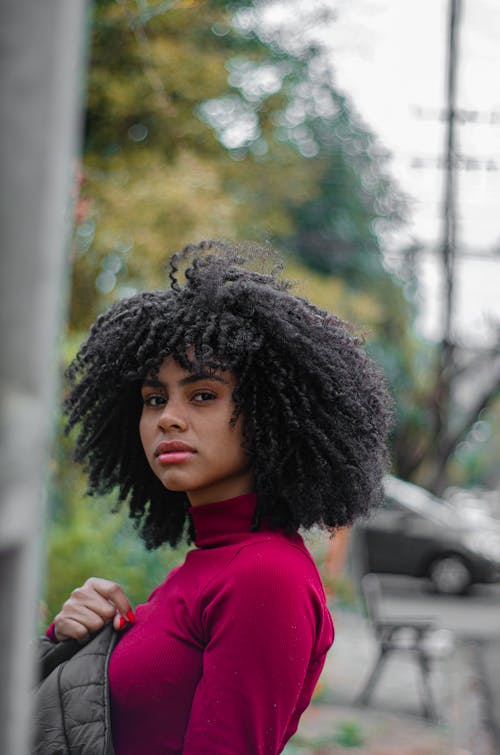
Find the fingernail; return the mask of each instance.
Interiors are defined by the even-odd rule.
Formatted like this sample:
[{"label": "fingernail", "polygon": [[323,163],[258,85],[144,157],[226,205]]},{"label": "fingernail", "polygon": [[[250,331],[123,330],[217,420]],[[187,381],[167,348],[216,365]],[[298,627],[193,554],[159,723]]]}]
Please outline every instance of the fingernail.
[{"label": "fingernail", "polygon": [[124,627],[126,623],[126,621],[124,617],[120,616],[119,621],[118,630],[122,630]]},{"label": "fingernail", "polygon": [[131,609],[127,614],[127,621],[132,624],[135,623],[135,616],[133,611]]}]

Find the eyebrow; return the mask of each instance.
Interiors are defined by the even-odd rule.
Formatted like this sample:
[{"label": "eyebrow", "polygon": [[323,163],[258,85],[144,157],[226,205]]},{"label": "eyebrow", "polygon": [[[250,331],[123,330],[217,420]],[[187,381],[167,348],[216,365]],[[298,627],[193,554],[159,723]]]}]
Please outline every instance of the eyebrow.
[{"label": "eyebrow", "polygon": [[[183,386],[198,382],[204,380],[211,380],[219,382],[228,386],[228,381],[219,375],[210,372],[202,371],[194,373],[190,374],[178,382],[178,385]],[[146,378],[142,383],[142,387],[166,387],[164,383],[157,379]]]}]

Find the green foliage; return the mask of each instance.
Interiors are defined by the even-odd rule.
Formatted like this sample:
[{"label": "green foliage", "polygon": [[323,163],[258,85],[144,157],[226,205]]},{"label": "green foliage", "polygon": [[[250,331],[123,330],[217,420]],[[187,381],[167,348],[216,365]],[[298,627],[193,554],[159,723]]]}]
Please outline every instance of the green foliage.
[{"label": "green foliage", "polygon": [[500,456],[500,435],[493,430],[500,426],[500,401],[496,400],[488,409],[484,409],[479,415],[467,434],[457,446],[451,460],[450,467],[450,477],[454,484],[465,487],[488,486],[493,489],[498,486],[498,460]]},{"label": "green foliage", "polygon": [[359,747],[364,744],[365,740],[359,723],[351,721],[346,721],[338,723],[337,731],[334,737],[334,741],[338,744],[344,747]]},{"label": "green foliage", "polygon": [[99,1],[94,3],[85,138],[83,199],[87,209],[76,230],[70,324],[76,330],[86,329],[102,309],[131,289],[163,285],[162,263],[170,253],[190,241],[206,237],[271,239],[280,247],[297,253],[307,265],[342,276],[349,285],[374,289],[375,277],[388,278],[382,268],[377,222],[398,223],[402,202],[383,170],[384,160],[373,137],[360,125],[347,102],[336,90],[323,52],[306,44],[293,48],[291,36],[264,29],[252,2],[181,0],[174,2]]},{"label": "green foliage", "polygon": [[83,584],[88,577],[97,576],[116,581],[122,586],[134,605],[145,601],[154,587],[163,581],[170,570],[182,560],[184,552],[164,549],[156,553],[147,552],[122,511],[111,515],[112,503],[108,500],[93,500],[77,494],[65,500],[64,513],[51,522],[48,538],[47,590],[44,599],[48,621],[54,616],[75,587]]},{"label": "green foliage", "polygon": [[372,289],[382,281],[390,279],[383,267],[378,227],[399,224],[404,214],[404,201],[384,171],[385,158],[378,148],[375,138],[359,126],[347,107],[346,101],[340,97],[324,82],[321,92],[312,93],[318,98],[328,95],[335,112],[328,117],[313,118],[308,125],[310,135],[319,152],[316,161],[320,167],[317,185],[306,201],[292,207],[291,212],[295,231],[289,240],[291,248],[308,264],[318,271],[340,275],[353,286]]},{"label": "green foliage", "polygon": [[301,752],[304,750],[308,752],[328,753],[337,751],[337,745],[343,748],[355,748],[364,746],[366,742],[361,726],[357,721],[340,721],[332,738],[322,736],[302,738],[300,734],[296,734],[287,745],[284,752],[290,755]]}]

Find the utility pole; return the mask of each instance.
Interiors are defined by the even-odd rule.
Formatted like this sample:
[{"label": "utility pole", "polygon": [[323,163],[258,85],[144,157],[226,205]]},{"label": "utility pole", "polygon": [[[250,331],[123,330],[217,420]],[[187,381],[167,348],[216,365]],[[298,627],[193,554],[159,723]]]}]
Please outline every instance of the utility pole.
[{"label": "utility pole", "polygon": [[462,0],[450,0],[449,11],[449,29],[447,71],[447,122],[445,152],[445,174],[443,224],[442,259],[445,278],[445,311],[443,341],[443,346],[452,343],[452,324],[454,297],[454,260],[456,252],[456,160],[457,156],[456,141],[456,121],[457,113],[456,100],[458,57],[458,34],[461,12]]},{"label": "utility pole", "polygon": [[446,114],[447,124],[445,140],[445,165],[443,215],[443,231],[441,249],[441,255],[444,280],[444,320],[443,333],[438,358],[436,388],[433,400],[434,421],[432,430],[434,438],[435,470],[430,487],[436,492],[442,492],[446,465],[448,458],[447,450],[449,430],[451,387],[454,358],[454,350],[452,325],[454,310],[454,287],[456,244],[456,168],[457,156],[456,133],[457,109],[456,101],[458,58],[458,39],[462,8],[462,0],[449,0],[448,42],[446,84]]},{"label": "utility pole", "polygon": [[85,35],[85,0],[0,0],[0,148],[1,156],[0,189],[0,465],[0,666],[2,682],[0,688],[0,754],[5,755],[26,755],[31,752],[30,717],[36,671],[33,640],[36,632],[43,542],[44,499],[43,494],[50,449],[57,338],[66,304],[68,230],[71,226],[70,195],[76,152],[83,81],[82,64]]},{"label": "utility pole", "polygon": [[496,109],[483,110],[457,108],[457,88],[459,52],[459,36],[464,8],[461,0],[449,0],[447,32],[446,99],[444,108],[414,107],[416,118],[446,121],[443,156],[414,156],[412,167],[420,169],[435,168],[443,169],[442,235],[434,250],[418,248],[406,250],[411,267],[412,255],[426,251],[439,254],[443,277],[443,333],[437,351],[434,383],[428,404],[431,418],[427,441],[420,444],[412,454],[408,452],[404,437],[401,446],[405,473],[411,477],[419,467],[425,469],[425,484],[436,493],[442,493],[447,483],[446,471],[450,457],[460,441],[464,439],[481,412],[492,404],[500,388],[500,374],[498,370],[498,343],[487,350],[487,358],[491,366],[491,380],[487,386],[479,386],[469,407],[462,406],[454,415],[451,408],[456,398],[453,394],[453,387],[465,373],[477,368],[477,361],[470,360],[468,364],[464,363],[465,350],[457,344],[453,326],[455,314],[455,265],[457,258],[469,257],[499,261],[496,248],[477,250],[457,249],[457,175],[459,171],[498,171],[500,164],[489,155],[468,155],[461,153],[457,141],[457,133],[463,124],[479,124],[498,127],[500,123],[500,111]]}]

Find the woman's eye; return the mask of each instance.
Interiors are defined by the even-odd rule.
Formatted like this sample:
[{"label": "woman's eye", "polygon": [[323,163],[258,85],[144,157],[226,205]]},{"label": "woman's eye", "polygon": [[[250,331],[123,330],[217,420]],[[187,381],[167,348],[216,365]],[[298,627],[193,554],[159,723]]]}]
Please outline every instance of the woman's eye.
[{"label": "woman's eye", "polygon": [[165,402],[165,398],[163,396],[154,394],[155,395],[143,396],[143,404],[146,406],[155,408],[156,407],[163,406]]},{"label": "woman's eye", "polygon": [[208,391],[199,391],[194,394],[192,398],[195,403],[204,403],[212,400],[215,398],[214,394]]}]

